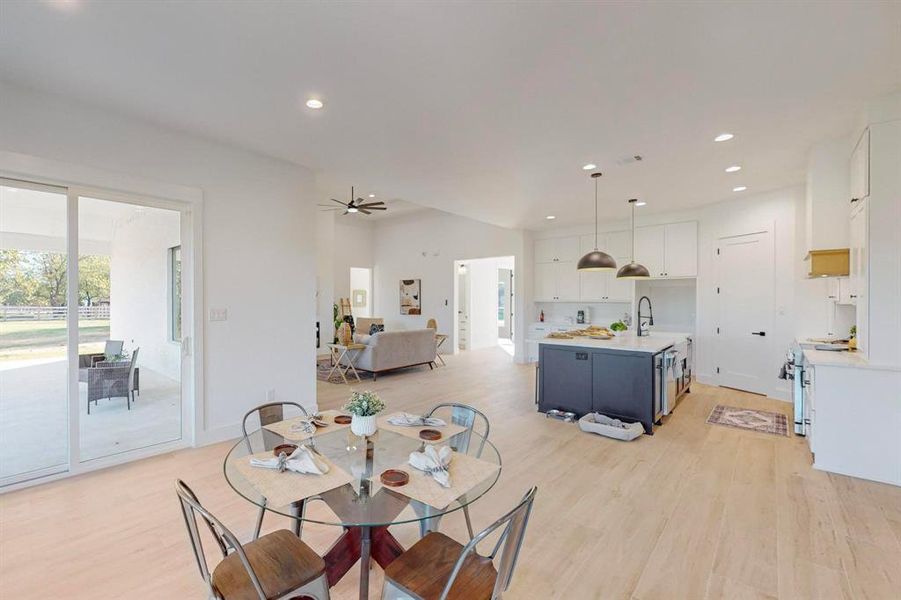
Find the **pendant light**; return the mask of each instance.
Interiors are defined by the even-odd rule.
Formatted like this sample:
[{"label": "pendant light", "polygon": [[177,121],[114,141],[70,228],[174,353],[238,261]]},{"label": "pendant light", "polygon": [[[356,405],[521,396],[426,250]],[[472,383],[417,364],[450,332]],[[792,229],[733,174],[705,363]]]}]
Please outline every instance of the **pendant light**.
[{"label": "pendant light", "polygon": [[594,250],[583,256],[579,261],[577,267],[578,271],[606,271],[616,269],[616,263],[613,257],[606,253],[598,250],[598,194],[597,185],[598,179],[602,176],[602,172],[596,172],[591,175],[595,182],[595,241]]},{"label": "pendant light", "polygon": [[622,279],[643,279],[651,277],[648,270],[645,266],[635,262],[634,256],[635,236],[635,228],[634,211],[638,199],[630,199],[628,201],[631,207],[631,262],[618,270],[617,278]]}]

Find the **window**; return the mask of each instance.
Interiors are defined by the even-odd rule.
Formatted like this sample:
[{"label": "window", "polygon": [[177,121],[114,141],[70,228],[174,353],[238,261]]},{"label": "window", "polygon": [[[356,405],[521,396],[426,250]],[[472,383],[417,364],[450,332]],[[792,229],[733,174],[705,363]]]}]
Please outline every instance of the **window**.
[{"label": "window", "polygon": [[182,338],[182,320],[181,316],[182,296],[181,265],[181,246],[176,246],[168,249],[169,293],[169,305],[170,341],[180,342]]}]

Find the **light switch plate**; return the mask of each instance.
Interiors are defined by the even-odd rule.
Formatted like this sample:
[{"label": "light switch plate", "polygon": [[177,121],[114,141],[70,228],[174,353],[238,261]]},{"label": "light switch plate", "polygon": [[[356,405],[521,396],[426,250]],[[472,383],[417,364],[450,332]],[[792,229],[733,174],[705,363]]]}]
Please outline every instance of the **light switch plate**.
[{"label": "light switch plate", "polygon": [[209,311],[209,321],[226,321],[228,316],[227,309],[223,308],[211,308]]}]

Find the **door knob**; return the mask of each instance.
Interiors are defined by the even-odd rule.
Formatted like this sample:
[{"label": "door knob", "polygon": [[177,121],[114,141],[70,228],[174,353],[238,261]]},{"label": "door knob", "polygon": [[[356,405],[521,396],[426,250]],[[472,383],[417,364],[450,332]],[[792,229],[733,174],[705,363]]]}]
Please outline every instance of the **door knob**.
[{"label": "door knob", "polygon": [[766,332],[764,331],[760,331],[758,332],[751,332],[752,335],[762,336],[766,336]]}]

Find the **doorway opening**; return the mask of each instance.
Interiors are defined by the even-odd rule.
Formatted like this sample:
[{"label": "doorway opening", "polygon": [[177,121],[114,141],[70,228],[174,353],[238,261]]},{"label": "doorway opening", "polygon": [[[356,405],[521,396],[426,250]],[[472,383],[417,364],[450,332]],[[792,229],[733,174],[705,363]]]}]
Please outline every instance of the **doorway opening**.
[{"label": "doorway opening", "polygon": [[504,256],[454,261],[455,280],[454,309],[455,320],[454,327],[457,343],[456,350],[467,350],[490,347],[500,347],[512,357],[514,353],[514,325],[516,316],[514,312],[514,256]]}]

